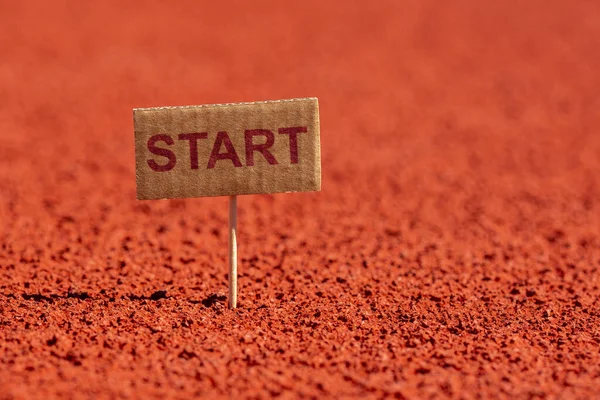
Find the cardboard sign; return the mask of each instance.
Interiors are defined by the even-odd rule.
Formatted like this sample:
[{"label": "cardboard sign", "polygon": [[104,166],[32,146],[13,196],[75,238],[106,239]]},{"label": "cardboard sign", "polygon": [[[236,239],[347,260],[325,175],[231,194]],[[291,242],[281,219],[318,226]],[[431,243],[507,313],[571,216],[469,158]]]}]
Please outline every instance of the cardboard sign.
[{"label": "cardboard sign", "polygon": [[179,107],[140,108],[134,110],[137,198],[141,200],[152,199],[312,191],[319,191],[321,186],[321,169],[318,102],[316,98]]}]

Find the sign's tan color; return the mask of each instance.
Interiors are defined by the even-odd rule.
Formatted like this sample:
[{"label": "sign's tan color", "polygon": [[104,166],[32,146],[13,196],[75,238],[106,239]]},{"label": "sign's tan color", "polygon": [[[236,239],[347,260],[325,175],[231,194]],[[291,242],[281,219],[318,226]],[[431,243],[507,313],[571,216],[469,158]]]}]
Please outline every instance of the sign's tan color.
[{"label": "sign's tan color", "polygon": [[177,107],[139,108],[134,110],[137,198],[141,200],[152,199],[311,191],[319,191],[321,186],[321,170],[318,102],[316,98],[306,98],[260,102]]}]

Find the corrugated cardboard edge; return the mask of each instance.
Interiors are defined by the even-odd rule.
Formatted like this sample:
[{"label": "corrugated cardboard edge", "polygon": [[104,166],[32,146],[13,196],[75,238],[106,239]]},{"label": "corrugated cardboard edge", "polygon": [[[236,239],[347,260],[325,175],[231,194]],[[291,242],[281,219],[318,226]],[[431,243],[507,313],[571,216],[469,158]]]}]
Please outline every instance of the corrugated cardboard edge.
[{"label": "corrugated cardboard edge", "polygon": [[158,107],[138,108],[133,108],[134,118],[135,122],[135,115],[136,111],[149,111],[153,110],[174,109],[197,108],[208,108],[228,106],[228,107],[235,106],[243,106],[260,104],[281,103],[314,100],[317,102],[317,108],[318,106],[318,99],[315,97],[307,97],[303,98],[286,99],[278,100],[272,100],[249,102],[225,103],[216,104],[196,105],[174,106],[162,106]]},{"label": "corrugated cardboard edge", "polygon": [[315,161],[318,166],[318,180],[317,185],[318,187],[316,191],[321,191],[322,177],[322,166],[321,143],[320,119],[319,103],[317,97],[307,98],[302,100],[310,99],[315,101],[316,105],[316,123],[318,135],[319,136],[318,141],[318,152],[315,153]]}]

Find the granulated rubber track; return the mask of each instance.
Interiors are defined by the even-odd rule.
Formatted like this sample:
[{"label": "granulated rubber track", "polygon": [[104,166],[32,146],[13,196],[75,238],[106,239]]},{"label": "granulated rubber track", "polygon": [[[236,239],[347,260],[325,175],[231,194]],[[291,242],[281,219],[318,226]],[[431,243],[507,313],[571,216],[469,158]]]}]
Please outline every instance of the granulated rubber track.
[{"label": "granulated rubber track", "polygon": [[[600,4],[596,1],[253,1],[232,3],[225,1],[8,1],[0,4],[0,398],[298,398],[597,398],[600,385],[600,73]],[[323,192],[239,197],[239,310],[227,309],[227,198],[214,198],[136,202],[132,108],[318,96],[321,116]]]}]

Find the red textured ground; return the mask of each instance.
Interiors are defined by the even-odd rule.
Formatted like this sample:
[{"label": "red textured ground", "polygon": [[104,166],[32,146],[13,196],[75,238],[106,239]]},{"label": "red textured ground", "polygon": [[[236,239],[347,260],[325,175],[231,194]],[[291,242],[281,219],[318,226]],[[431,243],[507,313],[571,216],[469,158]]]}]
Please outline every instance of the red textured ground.
[{"label": "red textured ground", "polygon": [[[295,397],[432,398],[437,397],[594,398],[600,385],[600,135],[600,5],[591,1],[310,1],[248,2],[2,1],[0,14],[0,398],[99,397]],[[320,99],[323,161],[322,193],[240,197],[240,309],[226,309],[226,198],[135,202],[132,107],[275,99],[316,95]]]}]

